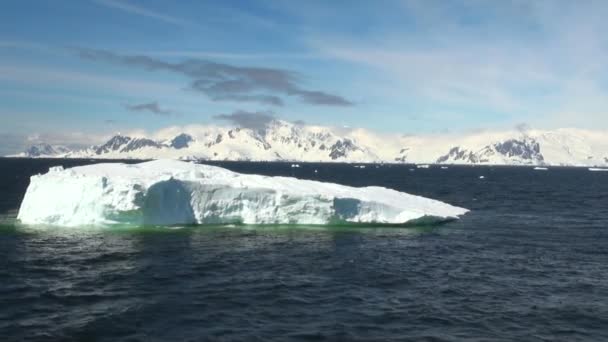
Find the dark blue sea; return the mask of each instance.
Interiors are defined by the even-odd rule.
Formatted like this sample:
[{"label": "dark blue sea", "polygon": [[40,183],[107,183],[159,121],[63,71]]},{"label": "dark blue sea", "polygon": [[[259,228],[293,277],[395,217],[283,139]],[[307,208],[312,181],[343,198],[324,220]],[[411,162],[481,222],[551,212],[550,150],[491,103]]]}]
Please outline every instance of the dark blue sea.
[{"label": "dark blue sea", "polygon": [[608,174],[573,168],[551,168],[547,171],[536,171],[529,167],[462,167],[415,169],[408,165],[368,165],[363,170],[346,164],[302,164],[296,169],[285,163],[213,163],[235,171],[271,175],[285,175],[357,186],[376,185],[427,196],[472,210],[462,220],[435,226],[411,227],[237,227],[203,226],[176,229],[149,227],[134,229],[44,229],[17,225],[15,217],[30,176],[56,165],[71,166],[97,162],[88,160],[52,160],[0,159],[0,341],[608,341]]}]

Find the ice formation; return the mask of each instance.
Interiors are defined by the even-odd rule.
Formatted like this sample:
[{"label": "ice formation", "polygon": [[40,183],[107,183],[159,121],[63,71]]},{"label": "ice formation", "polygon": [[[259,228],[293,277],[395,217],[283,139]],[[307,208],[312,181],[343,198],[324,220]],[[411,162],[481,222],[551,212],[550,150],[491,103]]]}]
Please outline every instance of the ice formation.
[{"label": "ice formation", "polygon": [[370,187],[358,188],[329,183],[291,178],[241,174],[218,167],[173,160],[159,160],[135,164],[105,163],[64,169],[60,167],[51,168],[47,174],[32,176],[17,217],[24,224],[44,224],[66,226],[124,224],[143,225],[201,224],[322,224],[362,223],[403,224],[417,222],[437,222],[454,219],[464,214],[467,210],[434,200],[380,187]]}]

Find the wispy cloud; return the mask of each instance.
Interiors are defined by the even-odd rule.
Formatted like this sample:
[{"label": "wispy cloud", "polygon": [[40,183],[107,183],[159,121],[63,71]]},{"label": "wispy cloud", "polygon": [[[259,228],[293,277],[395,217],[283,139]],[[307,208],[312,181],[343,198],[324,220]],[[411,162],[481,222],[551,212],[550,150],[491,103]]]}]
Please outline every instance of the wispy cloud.
[{"label": "wispy cloud", "polygon": [[194,50],[148,50],[141,53],[141,54],[150,56],[163,57],[197,58],[203,58],[233,60],[314,60],[329,59],[326,55],[310,51],[296,52],[228,52],[216,51]]},{"label": "wispy cloud", "polygon": [[74,149],[84,148],[107,141],[109,135],[82,131],[57,131],[53,132],[39,131],[32,131],[27,133],[16,133],[0,132],[0,141],[3,141],[0,145],[0,156],[15,154],[25,151],[29,147],[33,145],[43,143],[53,145],[65,146]]},{"label": "wispy cloud", "polygon": [[128,13],[153,19],[167,23],[183,27],[188,26],[192,26],[193,23],[184,19],[158,12],[142,7],[131,4],[125,1],[113,0],[92,0],[98,4],[107,7],[120,10]]},{"label": "wispy cloud", "polygon": [[0,40],[0,48],[22,49],[35,50],[48,50],[51,48],[48,46],[43,44],[32,42],[27,41],[9,40]]},{"label": "wispy cloud", "polygon": [[170,110],[165,109],[161,109],[157,102],[148,102],[150,103],[132,104],[134,105],[128,104],[124,107],[130,111],[139,112],[146,112],[151,113],[157,115],[166,116],[174,114],[174,112]]},{"label": "wispy cloud", "polygon": [[277,68],[237,66],[228,64],[198,59],[190,59],[182,62],[172,63],[141,55],[122,55],[103,50],[79,48],[73,48],[81,58],[141,68],[151,71],[163,70],[183,75],[191,79],[190,88],[206,95],[213,101],[257,102],[267,105],[282,106],[286,97],[294,97],[305,103],[315,105],[340,106],[353,106],[352,102],[338,95],[332,94],[317,90],[310,90],[302,87],[300,75],[291,71]]},{"label": "wispy cloud", "polygon": [[[340,63],[344,62],[375,75],[383,75],[383,83],[369,83],[370,88],[381,89],[390,101],[403,98],[436,112],[486,112],[486,117],[498,118],[499,113],[509,116],[514,123],[527,115],[536,124],[546,125],[559,118],[559,125],[574,125],[597,119],[606,112],[608,105],[608,37],[604,33],[608,3],[589,1],[584,5],[567,2],[526,2],[522,1],[504,2],[469,1],[455,3],[442,1],[411,1],[401,2],[403,15],[411,19],[407,28],[395,24],[378,27],[364,39],[344,33],[340,35],[311,35],[311,46]],[[579,113],[564,121],[565,116],[559,112]]]},{"label": "wispy cloud", "polygon": [[176,93],[176,87],[164,82],[143,81],[132,79],[101,75],[92,73],[80,72],[67,69],[44,67],[29,65],[12,65],[0,66],[0,80],[5,80],[20,83],[40,85],[45,84],[55,85],[58,84],[72,84],[87,87],[100,88],[119,92],[123,94],[139,95],[162,94]]},{"label": "wispy cloud", "polygon": [[254,129],[255,130],[264,130],[269,123],[276,119],[273,112],[251,112],[239,110],[229,114],[221,114],[213,116],[214,119],[227,121],[237,126],[237,127]]}]

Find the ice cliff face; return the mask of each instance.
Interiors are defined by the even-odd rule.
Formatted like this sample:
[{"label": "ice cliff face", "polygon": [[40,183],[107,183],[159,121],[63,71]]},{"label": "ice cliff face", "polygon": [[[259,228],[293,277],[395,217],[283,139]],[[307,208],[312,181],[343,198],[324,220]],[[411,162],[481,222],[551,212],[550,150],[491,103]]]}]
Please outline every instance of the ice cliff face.
[{"label": "ice cliff face", "polygon": [[18,218],[24,224],[43,224],[65,226],[127,224],[139,225],[204,224],[317,224],[362,223],[402,224],[418,222],[434,222],[455,219],[468,211],[438,201],[379,187],[356,188],[335,184],[291,178],[240,174],[217,167],[170,160],[160,160],[131,165],[121,164],[97,164],[68,169],[52,168],[47,174],[33,176],[19,211]]}]

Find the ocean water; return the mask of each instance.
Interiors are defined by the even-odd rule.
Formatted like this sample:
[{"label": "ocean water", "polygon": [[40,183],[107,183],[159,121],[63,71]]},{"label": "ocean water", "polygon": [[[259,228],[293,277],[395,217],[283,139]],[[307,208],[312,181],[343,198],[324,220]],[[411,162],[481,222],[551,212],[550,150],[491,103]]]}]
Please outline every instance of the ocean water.
[{"label": "ocean water", "polygon": [[608,341],[608,173],[590,172],[585,169],[564,168],[536,171],[526,167],[462,167],[415,169],[407,165],[368,165],[363,170],[346,164],[301,164],[299,169],[283,163],[215,163],[236,171],[272,175],[288,175],[358,186],[379,185],[443,200],[473,210],[461,220],[438,226],[398,228],[366,227],[228,227],[206,226],[180,228],[144,227],[137,229],[44,229],[20,226],[13,220],[31,175],[55,165],[71,166],[94,162],[86,160],[34,160],[0,159],[0,341],[479,341]]}]

